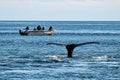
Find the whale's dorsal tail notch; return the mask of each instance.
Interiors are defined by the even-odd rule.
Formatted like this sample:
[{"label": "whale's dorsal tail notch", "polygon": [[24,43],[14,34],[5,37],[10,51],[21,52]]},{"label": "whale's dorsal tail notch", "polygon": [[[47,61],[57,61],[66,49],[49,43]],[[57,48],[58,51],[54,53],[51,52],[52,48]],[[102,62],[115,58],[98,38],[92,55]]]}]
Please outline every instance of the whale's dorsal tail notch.
[{"label": "whale's dorsal tail notch", "polygon": [[46,45],[51,45],[52,44],[52,45],[65,46],[67,50],[68,54],[67,53],[68,58],[72,58],[72,55],[73,51],[76,47],[85,45],[92,44],[101,44],[98,42],[84,42],[86,43],[74,44],[66,44],[56,43],[49,43]]}]

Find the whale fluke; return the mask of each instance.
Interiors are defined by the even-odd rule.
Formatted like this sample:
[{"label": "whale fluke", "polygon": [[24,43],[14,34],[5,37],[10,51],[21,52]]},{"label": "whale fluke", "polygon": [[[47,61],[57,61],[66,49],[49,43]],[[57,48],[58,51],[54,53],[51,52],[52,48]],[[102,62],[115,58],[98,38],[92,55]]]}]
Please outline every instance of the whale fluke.
[{"label": "whale fluke", "polygon": [[72,58],[72,54],[74,49],[79,46],[90,44],[101,44],[98,42],[84,42],[86,43],[73,44],[66,44],[56,43],[49,43],[46,45],[51,45],[52,44],[52,45],[65,46],[67,50],[68,54],[66,55],[70,58]]},{"label": "whale fluke", "polygon": [[47,45],[52,45],[50,44],[61,46],[67,46],[65,44],[57,43],[47,43]]}]

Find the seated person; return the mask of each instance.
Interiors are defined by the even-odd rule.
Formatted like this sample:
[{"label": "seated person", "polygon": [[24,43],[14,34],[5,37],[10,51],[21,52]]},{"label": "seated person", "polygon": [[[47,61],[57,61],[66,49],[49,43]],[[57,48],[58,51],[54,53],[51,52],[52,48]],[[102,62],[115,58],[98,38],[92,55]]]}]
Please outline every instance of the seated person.
[{"label": "seated person", "polygon": [[39,24],[37,27],[37,30],[41,30],[41,26]]},{"label": "seated person", "polygon": [[28,30],[29,30],[29,27],[27,25],[25,29]]},{"label": "seated person", "polygon": [[37,30],[35,27],[33,30]]},{"label": "seated person", "polygon": [[53,27],[51,25],[49,28],[49,31],[53,31]]},{"label": "seated person", "polygon": [[43,28],[42,26],[42,30],[45,30],[44,26]]}]

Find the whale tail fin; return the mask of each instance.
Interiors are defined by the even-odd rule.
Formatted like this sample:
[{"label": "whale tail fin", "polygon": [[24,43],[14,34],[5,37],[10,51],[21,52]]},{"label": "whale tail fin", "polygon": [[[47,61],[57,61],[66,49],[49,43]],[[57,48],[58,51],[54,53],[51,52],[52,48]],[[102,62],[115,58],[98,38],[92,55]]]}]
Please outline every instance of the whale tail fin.
[{"label": "whale tail fin", "polygon": [[58,43],[47,43],[47,45],[55,45],[62,46],[66,46],[66,44]]},{"label": "whale tail fin", "polygon": [[91,44],[100,44],[100,42],[84,42],[86,43],[75,44],[75,47],[86,45]]},{"label": "whale tail fin", "polygon": [[67,50],[68,54],[66,55],[70,58],[72,58],[72,55],[73,51],[76,47],[85,45],[92,44],[101,44],[98,42],[84,42],[86,43],[74,44],[66,44],[56,43],[47,43],[47,45],[51,45],[52,44],[52,45],[65,46]]}]

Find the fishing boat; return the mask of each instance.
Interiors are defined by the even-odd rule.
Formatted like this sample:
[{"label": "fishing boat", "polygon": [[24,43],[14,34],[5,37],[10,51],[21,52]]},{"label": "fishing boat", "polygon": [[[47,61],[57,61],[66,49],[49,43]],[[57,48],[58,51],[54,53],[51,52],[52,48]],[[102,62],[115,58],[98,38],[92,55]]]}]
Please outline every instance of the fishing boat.
[{"label": "fishing boat", "polygon": [[51,26],[49,29],[50,30],[45,30],[39,29],[41,30],[37,29],[29,30],[30,29],[20,30],[19,29],[19,34],[22,35],[37,35],[35,36],[44,35],[53,35],[54,34],[54,30]]}]

